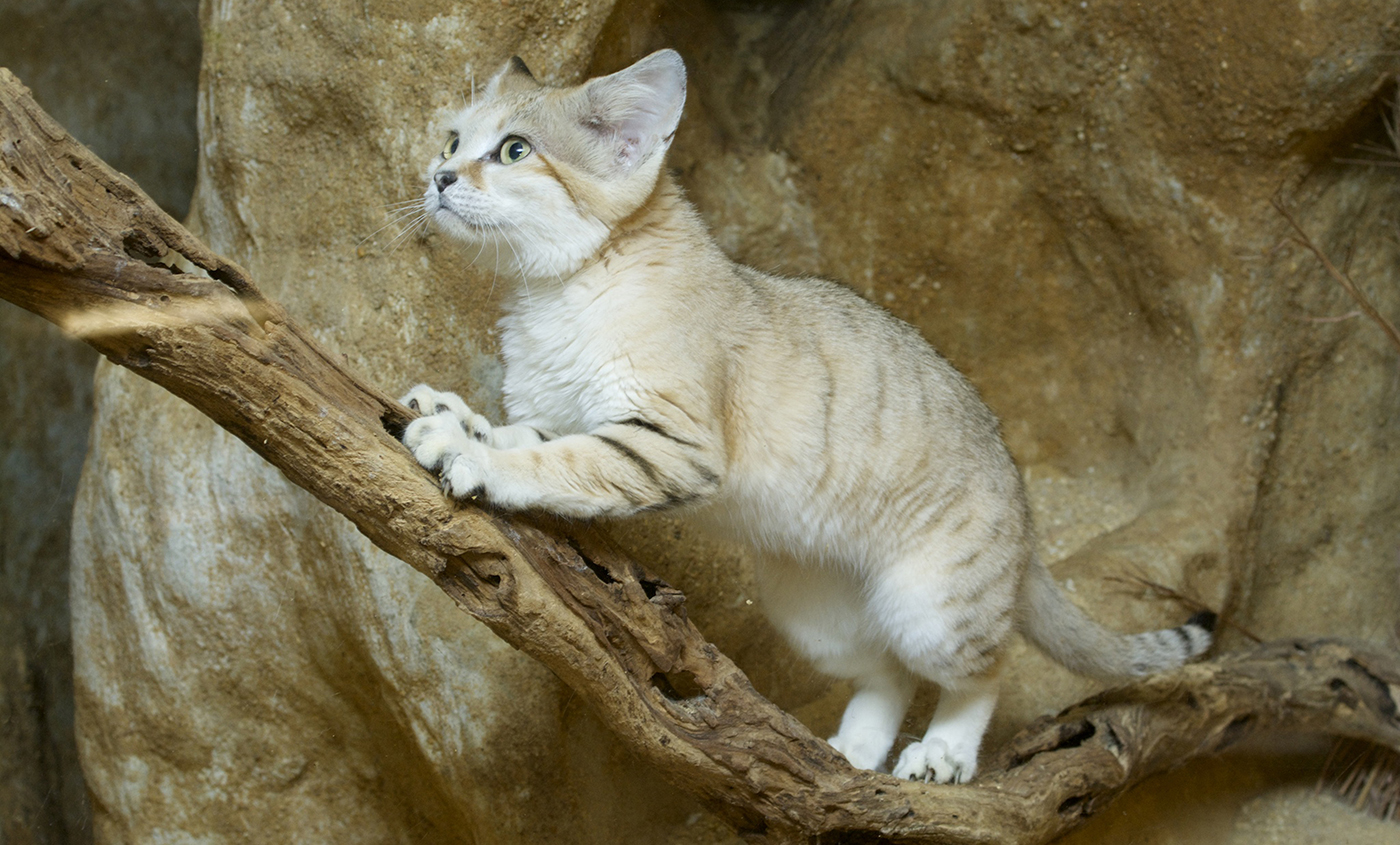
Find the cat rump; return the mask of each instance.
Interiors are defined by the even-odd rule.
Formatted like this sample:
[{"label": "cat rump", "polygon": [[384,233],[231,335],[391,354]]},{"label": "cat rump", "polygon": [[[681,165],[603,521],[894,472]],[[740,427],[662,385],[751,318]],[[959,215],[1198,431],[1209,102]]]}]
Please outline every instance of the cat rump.
[{"label": "cat rump", "polygon": [[980,742],[995,705],[1000,660],[1015,629],[1072,670],[1114,679],[1177,667],[1208,649],[1215,617],[1203,613],[1180,627],[1130,636],[1106,630],[1071,603],[1038,558],[1023,481],[1000,436],[998,422],[969,383],[911,327],[835,282],[768,275],[725,257],[662,164],[686,100],[686,73],[678,53],[664,49],[619,72],[572,87],[544,86],[515,58],[448,125],[445,145],[429,167],[423,209],[437,229],[463,246],[462,256],[514,280],[500,322],[507,424],[493,425],[453,394],[418,385],[403,400],[424,415],[407,427],[403,441],[451,494],[510,510],[538,509],[576,518],[616,517],[673,507],[709,529],[755,550],[763,611],[795,648],[826,673],[852,681],[855,692],[830,743],[856,766],[883,771],[918,681],[938,683],[940,699],[925,735],[902,750],[888,770],[902,778],[963,783],[975,774]]}]

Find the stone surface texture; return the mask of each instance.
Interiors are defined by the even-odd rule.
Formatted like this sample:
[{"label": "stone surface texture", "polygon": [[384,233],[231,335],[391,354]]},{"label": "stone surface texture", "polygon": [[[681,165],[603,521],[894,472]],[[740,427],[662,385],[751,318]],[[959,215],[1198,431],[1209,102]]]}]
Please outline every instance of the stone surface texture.
[{"label": "stone surface texture", "polygon": [[[0,301],[0,494],[0,844],[91,842],[89,811],[73,733],[73,672],[68,596],[69,518],[84,457],[92,411],[92,374],[97,356],[87,345],[67,338],[45,321]],[[0,5],[0,63],[21,78],[44,108],[109,163],[132,176],[173,215],[185,214],[193,186],[196,156],[195,101],[200,51],[196,0],[161,0],[139,3],[98,0],[12,0]]]},{"label": "stone surface texture", "polygon": [[[1386,0],[1130,3],[1013,0],[745,2],[734,0],[209,1],[203,5],[198,177],[191,224],[360,371],[392,392],[420,381],[457,388],[490,417],[498,409],[494,322],[505,280],[475,269],[444,238],[385,228],[392,204],[413,199],[442,136],[433,126],[513,53],[553,83],[614,70],[660,46],[679,48],[691,71],[688,106],[670,160],[724,247],[758,267],[836,277],[915,325],[983,391],[1030,483],[1046,554],[1061,581],[1098,617],[1126,631],[1179,621],[1188,611],[1114,577],[1140,575],[1197,597],[1259,636],[1341,634],[1400,644],[1400,355],[1298,244],[1269,200],[1277,191],[1322,248],[1348,267],[1385,313],[1400,317],[1400,169],[1348,163],[1379,143],[1400,64],[1400,8]],[[200,415],[129,372],[98,366],[92,437],[74,512],[72,597],[78,741],[98,842],[734,842],[736,837],[623,752],[590,711],[548,673],[466,618],[431,584],[381,552]],[[1388,828],[1320,798],[1300,809],[1285,799],[1313,778],[1326,747],[1271,744],[1193,768],[1143,789],[1070,840],[1100,843],[1248,842],[1267,831],[1333,832],[1332,841],[1381,841]],[[657,516],[615,527],[622,543],[688,593],[691,616],[774,699],[821,733],[834,729],[845,691],[792,657],[762,620],[744,554],[705,543],[677,517]],[[1095,689],[1027,648],[1017,648],[991,742]]]}]

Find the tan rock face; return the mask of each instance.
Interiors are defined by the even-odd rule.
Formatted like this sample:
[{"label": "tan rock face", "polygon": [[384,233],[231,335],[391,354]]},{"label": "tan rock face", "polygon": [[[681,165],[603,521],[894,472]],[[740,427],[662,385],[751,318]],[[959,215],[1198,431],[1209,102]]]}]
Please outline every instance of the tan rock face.
[{"label": "tan rock face", "polygon": [[[984,391],[1031,483],[1048,556],[1098,617],[1127,629],[1179,619],[1184,610],[1103,578],[1136,572],[1194,594],[1265,636],[1324,633],[1390,638],[1399,615],[1400,487],[1387,456],[1397,446],[1400,357],[1364,319],[1322,322],[1354,307],[1288,234],[1267,201],[1279,187],[1319,244],[1368,282],[1382,309],[1396,315],[1395,171],[1334,162],[1374,134],[1400,39],[1393,3],[1133,4],[998,2],[819,4],[479,2],[372,3],[335,10],[304,2],[207,4],[199,182],[191,218],[213,247],[233,257],[355,367],[392,390],[423,380],[460,388],[478,408],[496,409],[495,302],[506,281],[473,269],[441,236],[379,232],[392,205],[419,195],[419,175],[442,141],[431,125],[470,94],[468,62],[480,80],[516,52],[552,82],[614,69],[658,46],[677,46],[691,67],[690,102],[670,161],[724,245],[746,262],[842,279],[916,325]],[[80,740],[100,840],[589,842],[730,841],[733,837],[617,749],[606,728],[548,674],[459,613],[434,587],[385,555],[192,410],[125,372],[98,368],[96,419],[74,525],[74,619]],[[742,554],[701,544],[681,522],[659,517],[617,527],[623,542],[689,593],[693,618],[774,698],[821,732],[834,728],[842,693],[792,657],[762,621]],[[1018,655],[991,741],[1089,688],[1032,653]],[[1171,826],[1149,805],[1142,824]]]},{"label": "tan rock face", "polygon": [[[69,620],[68,581],[70,515],[85,452],[92,409],[92,374],[97,354],[37,317],[0,301],[0,557],[0,813],[0,841],[20,845],[87,842],[91,840],[88,805],[73,732],[73,670]],[[194,95],[200,57],[194,0],[164,0],[136,5],[83,0],[55,4],[37,0],[0,3],[0,62],[20,77],[47,111],[115,167],[132,176],[172,213],[183,214],[188,206],[197,147],[194,131]]]}]

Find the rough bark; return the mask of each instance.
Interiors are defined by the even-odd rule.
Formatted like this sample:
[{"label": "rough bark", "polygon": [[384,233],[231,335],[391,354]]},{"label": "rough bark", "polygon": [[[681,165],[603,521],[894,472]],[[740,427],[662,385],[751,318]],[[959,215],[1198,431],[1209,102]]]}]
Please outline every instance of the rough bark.
[{"label": "rough bark", "polygon": [[409,411],[357,378],[258,290],[242,268],[215,254],[157,208],[134,184],[99,161],[40,110],[13,75],[0,69],[0,250],[0,295],[77,334],[109,358],[177,394],[233,433],[294,481],[348,518],[377,545],[432,579],[464,609],[511,644],[540,660],[589,702],[631,749],[739,830],[774,841],[1044,842],[1070,830],[1141,779],[1264,730],[1305,730],[1367,738],[1400,749],[1400,659],[1362,643],[1279,642],[1112,690],[1029,727],[992,758],[976,785],[959,787],[903,783],[879,774],[853,770],[832,749],[756,692],[743,673],[687,620],[681,592],[646,573],[588,528],[496,514],[449,502],[393,436],[409,418]]}]

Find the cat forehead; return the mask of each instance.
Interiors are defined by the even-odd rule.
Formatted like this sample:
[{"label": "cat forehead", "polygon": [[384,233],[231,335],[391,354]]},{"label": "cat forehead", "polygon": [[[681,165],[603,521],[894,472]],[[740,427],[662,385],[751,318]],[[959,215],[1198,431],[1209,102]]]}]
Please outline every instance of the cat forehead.
[{"label": "cat forehead", "polygon": [[447,129],[458,134],[462,146],[479,154],[488,151],[506,136],[516,134],[523,135],[533,142],[554,146],[572,146],[574,139],[582,130],[580,105],[567,89],[542,89],[522,96],[499,97],[464,108],[446,122]]},{"label": "cat forehead", "polygon": [[464,108],[445,122],[448,130],[457,134],[463,144],[470,145],[484,138],[498,140],[502,132],[510,131],[524,122],[526,111],[518,106],[494,102],[490,102]]}]

